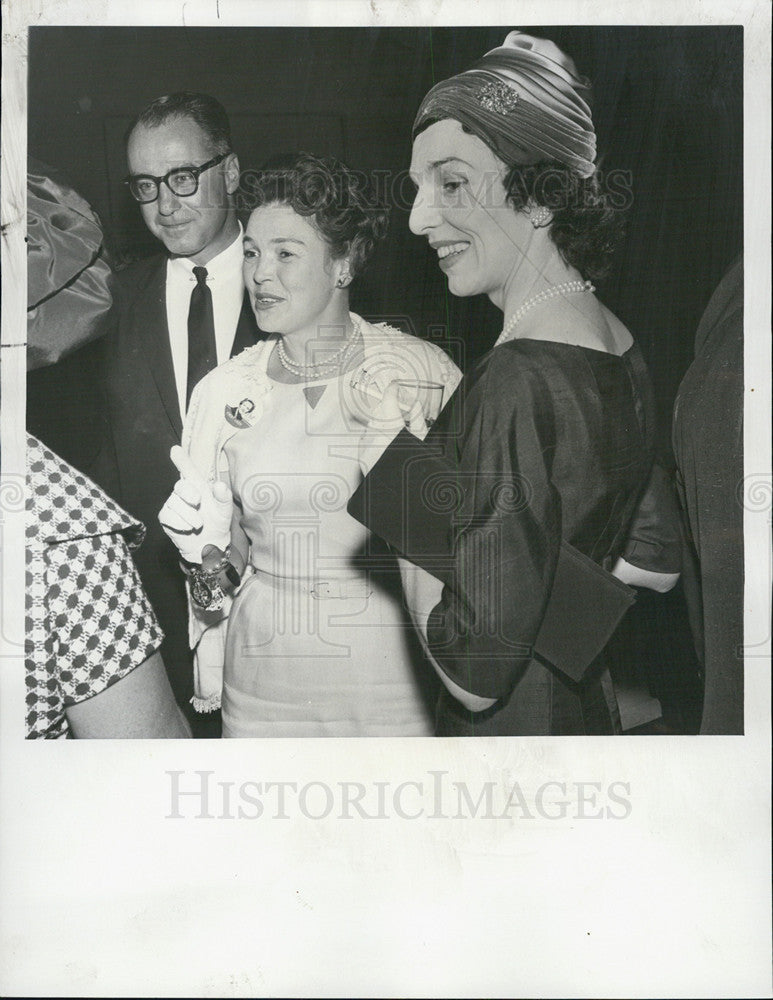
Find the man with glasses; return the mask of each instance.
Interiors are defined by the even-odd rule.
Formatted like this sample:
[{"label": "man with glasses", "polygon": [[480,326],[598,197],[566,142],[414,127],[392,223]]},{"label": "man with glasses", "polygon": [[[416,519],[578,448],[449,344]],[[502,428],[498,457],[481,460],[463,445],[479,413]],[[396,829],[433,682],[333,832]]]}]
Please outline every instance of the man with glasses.
[{"label": "man with glasses", "polygon": [[191,713],[192,662],[187,633],[187,602],[177,554],[156,519],[179,474],[168,457],[171,446],[180,443],[183,419],[195,384],[211,369],[256,341],[259,332],[242,283],[241,227],[236,214],[235,196],[239,183],[239,162],[231,147],[230,123],[221,103],[206,94],[178,93],[158,98],[139,114],[127,132],[128,190],[139,205],[146,227],[162,242],[165,252],[131,265],[117,275],[111,328],[106,339],[106,440],[94,478],[148,528],[147,540],[136,557],[141,577],[167,638],[161,650],[176,698],[192,720],[195,735],[216,735],[217,722]]}]

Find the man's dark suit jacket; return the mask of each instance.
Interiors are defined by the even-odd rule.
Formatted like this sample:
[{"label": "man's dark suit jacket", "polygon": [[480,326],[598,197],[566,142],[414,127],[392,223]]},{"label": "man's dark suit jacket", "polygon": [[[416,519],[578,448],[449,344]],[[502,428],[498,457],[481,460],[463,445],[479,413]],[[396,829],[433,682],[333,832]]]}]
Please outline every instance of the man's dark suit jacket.
[{"label": "man's dark suit jacket", "polygon": [[[177,550],[164,533],[157,516],[179,476],[169,457],[170,448],[181,441],[182,425],[173,368],[166,314],[166,255],[160,255],[133,264],[117,274],[110,326],[104,343],[105,373],[105,395],[101,451],[92,477],[130,513],[147,525],[147,538],[134,555],[141,577],[166,636],[161,651],[177,701],[190,717],[189,700],[192,694],[192,661],[187,632],[187,599]],[[235,333],[231,357],[256,341],[260,335],[246,295]]]}]

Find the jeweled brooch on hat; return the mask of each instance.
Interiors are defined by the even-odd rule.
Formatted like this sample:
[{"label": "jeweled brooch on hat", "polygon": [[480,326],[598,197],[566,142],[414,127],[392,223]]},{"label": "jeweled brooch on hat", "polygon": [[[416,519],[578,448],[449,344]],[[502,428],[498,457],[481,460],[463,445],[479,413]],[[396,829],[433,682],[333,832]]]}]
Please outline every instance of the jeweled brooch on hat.
[{"label": "jeweled brooch on hat", "polygon": [[485,109],[502,115],[506,115],[512,112],[518,104],[519,98],[517,91],[500,81],[491,81],[482,86],[477,95],[478,103]]}]

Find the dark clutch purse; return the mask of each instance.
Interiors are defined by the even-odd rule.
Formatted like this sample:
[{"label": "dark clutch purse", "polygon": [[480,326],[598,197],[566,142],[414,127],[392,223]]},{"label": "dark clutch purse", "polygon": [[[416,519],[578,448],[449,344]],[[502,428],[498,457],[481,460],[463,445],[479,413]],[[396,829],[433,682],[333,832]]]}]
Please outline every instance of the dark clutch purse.
[{"label": "dark clutch purse", "polygon": [[534,646],[536,655],[576,683],[581,681],[585,673],[609,641],[625,613],[635,600],[635,591],[620,581],[567,542],[562,542],[550,597]]}]

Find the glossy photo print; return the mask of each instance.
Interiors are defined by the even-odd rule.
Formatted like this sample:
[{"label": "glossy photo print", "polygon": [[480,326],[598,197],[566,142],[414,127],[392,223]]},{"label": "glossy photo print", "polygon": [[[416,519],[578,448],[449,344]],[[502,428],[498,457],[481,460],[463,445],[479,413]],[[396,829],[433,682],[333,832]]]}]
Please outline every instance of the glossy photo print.
[{"label": "glossy photo print", "polygon": [[639,8],[464,4],[209,2],[3,2],[1,578],[0,984],[4,995],[162,996],[737,997],[770,995],[770,63],[769,12],[707,0],[693,16],[657,1]]},{"label": "glossy photo print", "polygon": [[[743,310],[743,30],[733,25],[713,27],[345,29],[31,28],[29,38],[30,373],[26,425],[36,440],[34,518],[55,530],[32,528],[28,736],[246,737],[721,734],[743,733]],[[119,508],[95,522],[82,502]],[[385,70],[403,61],[413,72],[398,76]],[[257,71],[248,56],[257,47],[265,54]]]}]

